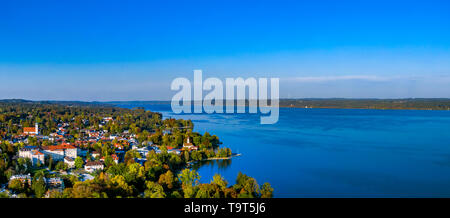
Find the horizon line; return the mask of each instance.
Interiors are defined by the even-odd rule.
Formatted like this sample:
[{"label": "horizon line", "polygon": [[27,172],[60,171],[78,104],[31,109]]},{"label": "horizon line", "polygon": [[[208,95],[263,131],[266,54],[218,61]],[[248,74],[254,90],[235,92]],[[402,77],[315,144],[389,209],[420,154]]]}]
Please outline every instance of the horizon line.
[{"label": "horizon line", "polygon": [[[279,98],[279,100],[423,100],[450,100],[450,97],[446,98],[440,97],[417,97],[395,98],[355,98],[333,97],[307,97],[303,98]],[[0,99],[0,102],[7,101],[16,101],[39,102],[75,102],[96,103],[100,103],[123,102],[170,102],[173,100],[103,100],[105,101],[99,100],[95,100],[91,101],[85,100],[48,100],[50,99],[44,100],[35,100],[16,98],[6,98],[4,99]],[[228,101],[232,100],[236,101],[239,99],[216,99],[219,100],[224,100]],[[252,100],[257,101],[260,99],[243,99],[247,101]],[[262,99],[265,100],[271,100],[269,99]],[[195,102],[192,99],[191,102]]]}]

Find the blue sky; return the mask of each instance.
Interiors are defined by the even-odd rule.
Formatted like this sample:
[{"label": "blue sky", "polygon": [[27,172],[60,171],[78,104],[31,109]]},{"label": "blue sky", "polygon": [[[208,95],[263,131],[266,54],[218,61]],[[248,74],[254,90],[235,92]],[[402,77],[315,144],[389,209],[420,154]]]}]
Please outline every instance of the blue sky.
[{"label": "blue sky", "polygon": [[202,69],[205,77],[280,77],[280,97],[402,98],[407,97],[450,97],[450,3],[446,1],[215,1],[41,1],[0,1],[0,98],[21,98],[37,100],[169,100],[174,93],[170,88],[171,80],[180,76],[192,78],[194,69]]}]

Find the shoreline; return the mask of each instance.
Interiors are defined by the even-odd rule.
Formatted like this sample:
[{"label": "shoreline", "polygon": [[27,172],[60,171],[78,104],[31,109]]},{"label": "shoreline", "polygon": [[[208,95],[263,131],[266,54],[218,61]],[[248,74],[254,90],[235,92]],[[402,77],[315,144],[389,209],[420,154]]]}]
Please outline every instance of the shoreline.
[{"label": "shoreline", "polygon": [[187,167],[192,167],[192,165],[198,163],[206,161],[219,160],[229,160],[233,158],[234,157],[238,157],[243,155],[240,153],[236,153],[238,154],[232,154],[231,156],[227,157],[213,157],[205,159],[198,161],[199,160],[195,161],[190,161],[186,163]]},{"label": "shoreline", "polygon": [[234,158],[232,157],[237,157],[243,155],[239,153],[237,154],[232,154],[231,156],[227,157],[216,157],[208,158],[204,160],[201,161],[216,160],[226,160]]},{"label": "shoreline", "polygon": [[353,108],[341,107],[313,107],[291,106],[278,106],[281,108],[291,108],[310,109],[351,109],[370,110],[408,110],[427,111],[450,111],[450,108],[446,109],[433,109],[427,108],[429,109],[423,108],[369,108],[357,107]]},{"label": "shoreline", "polygon": [[[308,108],[317,109],[315,108],[324,109],[359,109],[382,110],[419,110],[450,111],[450,98],[409,98],[387,99],[350,99],[342,98],[344,99],[325,98],[323,99],[280,99],[278,108],[301,108],[310,109]],[[72,101],[54,101],[50,100],[42,101],[36,101],[20,99],[0,99],[0,102],[5,103],[45,103],[50,104],[65,103],[71,105],[80,105],[84,106],[89,105],[107,105],[115,107],[121,107],[120,104],[157,105],[170,105],[170,101],[159,100],[153,101]],[[248,102],[246,102],[245,107],[249,107]],[[227,105],[222,102],[222,106],[224,107]],[[267,108],[272,106],[263,106]]]}]

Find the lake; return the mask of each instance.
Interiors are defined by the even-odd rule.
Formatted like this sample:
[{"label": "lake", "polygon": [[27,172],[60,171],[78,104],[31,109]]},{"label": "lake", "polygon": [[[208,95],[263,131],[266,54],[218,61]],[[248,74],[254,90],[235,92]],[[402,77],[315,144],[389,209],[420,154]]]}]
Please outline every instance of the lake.
[{"label": "lake", "polygon": [[201,177],[201,182],[210,182],[215,173],[221,174],[229,183],[234,184],[239,171],[255,178],[260,185],[268,181],[275,190],[273,197],[450,197],[450,111],[379,110],[355,109],[322,109],[280,108],[280,117],[278,123],[271,125],[260,125],[259,114],[173,114],[169,104],[120,104],[116,106],[128,108],[143,107],[152,111],[163,113],[164,118],[172,117],[192,120],[195,126],[194,130],[203,133],[207,131],[218,136],[225,146],[242,155],[227,161],[211,161],[199,167],[198,171]]}]

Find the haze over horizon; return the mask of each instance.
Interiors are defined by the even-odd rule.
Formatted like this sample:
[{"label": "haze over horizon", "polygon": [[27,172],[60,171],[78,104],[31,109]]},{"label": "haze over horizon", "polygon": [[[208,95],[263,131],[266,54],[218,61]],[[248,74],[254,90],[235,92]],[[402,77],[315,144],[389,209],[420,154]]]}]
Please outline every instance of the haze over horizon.
[{"label": "haze over horizon", "polygon": [[216,77],[222,79],[229,77],[280,77],[280,98],[450,98],[450,7],[450,1],[387,1],[373,2],[349,1],[317,1],[313,2],[281,1],[275,4],[264,1],[229,1],[225,2],[201,1],[167,1],[158,3],[143,1],[120,3],[105,1],[84,1],[70,2],[48,1],[9,1],[0,3],[0,99],[59,100],[100,101],[170,100],[175,92],[170,90],[170,83],[177,77],[186,77],[192,81],[194,69],[203,69],[203,78]]}]

